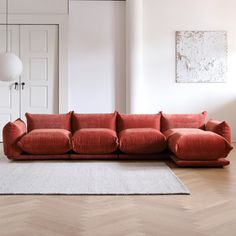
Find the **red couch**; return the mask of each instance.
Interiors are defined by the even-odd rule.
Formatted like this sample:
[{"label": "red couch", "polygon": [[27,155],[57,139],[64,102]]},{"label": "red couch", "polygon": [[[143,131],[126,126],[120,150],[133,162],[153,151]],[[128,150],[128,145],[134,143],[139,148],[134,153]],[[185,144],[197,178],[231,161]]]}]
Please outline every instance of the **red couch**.
[{"label": "red couch", "polygon": [[3,130],[3,138],[4,152],[7,157],[12,160],[60,159],[145,159],[158,159],[166,157],[171,157],[174,162],[179,166],[202,166],[221,167],[229,164],[229,161],[225,159],[232,149],[230,137],[230,126],[225,122],[220,122],[213,120],[209,120],[205,125],[206,112],[198,114],[176,114],[172,115],[163,113],[139,115],[135,114],[128,115],[115,112],[108,114],[78,114],[70,111],[69,113],[56,115],[36,114],[32,114],[26,113],[27,125],[20,119],[6,124]]}]

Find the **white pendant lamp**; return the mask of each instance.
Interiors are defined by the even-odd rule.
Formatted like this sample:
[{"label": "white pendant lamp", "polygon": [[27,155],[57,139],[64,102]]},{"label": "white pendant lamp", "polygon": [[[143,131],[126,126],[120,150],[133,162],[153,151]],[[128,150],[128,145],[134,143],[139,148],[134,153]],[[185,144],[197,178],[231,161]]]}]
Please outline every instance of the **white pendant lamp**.
[{"label": "white pendant lamp", "polygon": [[23,70],[23,66],[22,62],[19,57],[15,54],[8,51],[8,0],[6,0],[6,50],[4,53],[0,53],[0,80],[3,81],[10,81],[17,80],[18,78],[21,74]]}]

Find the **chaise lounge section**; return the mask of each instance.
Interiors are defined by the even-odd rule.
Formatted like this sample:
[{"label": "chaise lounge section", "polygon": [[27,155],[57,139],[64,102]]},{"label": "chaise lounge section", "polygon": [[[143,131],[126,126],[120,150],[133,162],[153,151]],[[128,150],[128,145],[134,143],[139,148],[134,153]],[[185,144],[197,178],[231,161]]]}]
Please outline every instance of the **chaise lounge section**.
[{"label": "chaise lounge section", "polygon": [[232,149],[230,127],[226,122],[221,122],[214,120],[209,120],[205,125],[206,112],[198,114],[166,114],[162,112],[155,114],[121,114],[117,112],[105,114],[79,114],[74,112],[70,112],[66,114],[32,114],[26,113],[27,125],[20,119],[6,124],[3,130],[3,138],[4,152],[7,157],[12,160],[30,160],[53,159],[112,159],[119,160],[138,159],[147,160],[152,159],[156,160],[170,157],[178,166],[185,167],[222,167],[230,164],[226,158]]},{"label": "chaise lounge section", "polygon": [[230,129],[229,125],[225,122],[220,122],[212,120],[209,120],[205,126],[206,111],[199,114],[179,114],[171,115],[162,113],[162,130],[167,140],[169,150],[171,159],[179,166],[185,167],[192,166],[198,167],[203,166],[211,167],[224,166],[229,164],[229,161],[225,159],[228,155],[231,150],[232,150],[230,134]]}]

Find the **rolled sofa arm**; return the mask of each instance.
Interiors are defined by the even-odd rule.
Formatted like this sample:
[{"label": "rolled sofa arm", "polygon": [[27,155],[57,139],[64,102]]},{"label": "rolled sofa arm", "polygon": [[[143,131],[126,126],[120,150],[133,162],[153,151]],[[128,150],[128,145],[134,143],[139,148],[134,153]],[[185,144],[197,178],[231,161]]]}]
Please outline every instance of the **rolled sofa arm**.
[{"label": "rolled sofa arm", "polygon": [[230,143],[231,143],[231,129],[227,122],[224,121],[222,122],[216,120],[210,119],[206,124],[206,131],[211,131],[223,137]]},{"label": "rolled sofa arm", "polygon": [[22,152],[22,151],[17,145],[17,143],[26,132],[26,127],[25,123],[21,119],[17,119],[17,120],[13,122],[9,122],[4,126],[3,131],[3,144],[4,154],[10,159],[12,158],[10,157],[15,157],[19,156]]}]

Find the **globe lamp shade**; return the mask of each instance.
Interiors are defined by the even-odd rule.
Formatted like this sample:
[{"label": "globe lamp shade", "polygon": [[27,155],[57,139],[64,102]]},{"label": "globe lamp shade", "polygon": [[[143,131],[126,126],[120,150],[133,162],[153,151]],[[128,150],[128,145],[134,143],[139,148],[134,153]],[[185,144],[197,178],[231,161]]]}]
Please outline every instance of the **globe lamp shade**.
[{"label": "globe lamp shade", "polygon": [[23,66],[22,62],[18,56],[12,53],[0,53],[0,80],[3,81],[10,81],[18,79],[18,78],[21,74],[23,70]]}]

